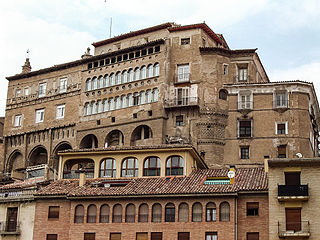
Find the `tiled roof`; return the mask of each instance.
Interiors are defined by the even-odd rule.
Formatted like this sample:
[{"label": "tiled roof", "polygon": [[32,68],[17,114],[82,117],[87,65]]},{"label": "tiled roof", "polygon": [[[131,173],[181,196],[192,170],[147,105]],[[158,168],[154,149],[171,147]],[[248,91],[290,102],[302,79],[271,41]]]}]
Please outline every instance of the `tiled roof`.
[{"label": "tiled roof", "polygon": [[18,189],[22,189],[36,186],[40,184],[47,184],[50,182],[48,181],[44,181],[42,177],[42,179],[32,178],[33,179],[28,179],[23,181],[19,180],[16,180],[15,182],[1,186],[0,187],[0,193],[3,190],[9,190]]},{"label": "tiled roof", "polygon": [[152,177],[129,179],[131,180],[126,186],[120,187],[114,186],[116,187],[98,187],[93,183],[103,183],[103,181],[108,182],[108,179],[93,179],[87,180],[86,184],[80,187],[78,184],[78,180],[60,180],[52,183],[39,190],[36,194],[38,198],[51,196],[64,195],[69,198],[76,198],[106,196],[112,197],[121,196],[140,196],[144,197],[149,196],[172,195],[200,195],[204,194],[217,195],[221,195],[236,194],[242,191],[268,191],[268,186],[267,175],[263,168],[241,168],[237,169],[234,184],[208,185],[202,184],[207,177],[226,177],[229,170],[230,169],[225,168],[221,169],[194,170],[188,177]]},{"label": "tiled roof", "polygon": [[233,50],[221,48],[215,47],[200,47],[200,51],[201,53],[205,52],[210,53],[218,53],[227,55],[244,54],[254,54],[256,52],[257,48],[253,49],[241,49]]},{"label": "tiled roof", "polygon": [[312,84],[314,83],[305,81],[299,80],[291,80],[287,81],[279,81],[263,82],[245,82],[240,84],[236,84],[232,83],[224,84],[224,86],[232,86],[230,87],[237,86],[254,85],[265,85],[282,84],[291,84],[296,83],[301,84],[305,84],[314,85]]}]

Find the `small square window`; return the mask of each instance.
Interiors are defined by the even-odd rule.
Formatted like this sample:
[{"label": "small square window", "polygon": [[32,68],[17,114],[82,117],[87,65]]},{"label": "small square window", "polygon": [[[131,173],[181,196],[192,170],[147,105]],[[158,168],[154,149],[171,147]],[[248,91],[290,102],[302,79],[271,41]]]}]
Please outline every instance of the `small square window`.
[{"label": "small square window", "polygon": [[277,126],[276,133],[276,134],[280,135],[283,134],[287,134],[286,127],[286,123],[277,123],[276,128]]},{"label": "small square window", "polygon": [[247,146],[245,147],[240,147],[240,158],[243,159],[249,159],[249,147]]},{"label": "small square window", "polygon": [[155,52],[160,52],[160,46],[156,46],[155,48]]},{"label": "small square window", "polygon": [[136,119],[137,117],[137,113],[133,113],[133,118]]},{"label": "small square window", "polygon": [[152,116],[152,110],[149,110],[148,112],[148,116]]},{"label": "small square window", "polygon": [[58,235],[56,234],[47,234],[46,236],[46,240],[57,240],[58,239]]},{"label": "small square window", "polygon": [[58,105],[56,108],[56,119],[63,119],[65,114],[65,104],[61,104],[63,105]]},{"label": "small square window", "polygon": [[246,203],[247,207],[247,216],[258,216],[259,214],[259,202],[248,202]]},{"label": "small square window", "polygon": [[110,238],[108,239],[113,240],[120,240],[121,238],[121,233],[110,233]]},{"label": "small square window", "polygon": [[179,232],[178,235],[178,240],[190,240],[190,232]]},{"label": "small square window", "polygon": [[252,137],[252,124],[251,120],[239,120],[239,135],[237,136],[242,137]]},{"label": "small square window", "polygon": [[274,94],[274,106],[277,108],[287,108],[288,106],[288,97],[287,92],[278,92]]},{"label": "small square window", "polygon": [[178,115],[180,116],[176,116],[176,126],[183,126],[184,124],[183,119],[183,115]]},{"label": "small square window", "polygon": [[24,91],[24,95],[27,96],[29,95],[29,88],[25,88]]},{"label": "small square window", "polygon": [[48,217],[48,219],[59,219],[59,213],[60,207],[58,206],[49,206]]},{"label": "small square window", "polygon": [[139,233],[137,231],[136,236],[136,240],[139,240],[148,239],[148,233],[147,232]]},{"label": "small square window", "polygon": [[84,240],[95,240],[95,233],[84,233]]},{"label": "small square window", "polygon": [[189,45],[190,43],[190,38],[182,38],[181,41],[181,45]]},{"label": "small square window", "polygon": [[100,125],[101,124],[101,120],[99,120],[101,119],[97,120],[97,125]]},{"label": "small square window", "polygon": [[104,58],[103,60],[100,60],[99,64],[101,65],[99,66],[104,66],[105,62]]},{"label": "small square window", "polygon": [[247,236],[246,240],[259,240],[259,232],[247,232]]},{"label": "small square window", "polygon": [[206,236],[205,240],[217,240],[218,239],[217,236],[217,232],[206,232]]},{"label": "small square window", "polygon": [[94,61],[94,66],[95,68],[99,66],[98,61],[96,61],[95,63]]}]

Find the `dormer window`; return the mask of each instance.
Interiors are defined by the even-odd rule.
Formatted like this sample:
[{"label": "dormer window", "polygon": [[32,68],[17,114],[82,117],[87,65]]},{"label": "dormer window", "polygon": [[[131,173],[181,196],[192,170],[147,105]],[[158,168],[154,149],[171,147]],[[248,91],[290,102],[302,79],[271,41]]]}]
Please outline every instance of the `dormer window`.
[{"label": "dormer window", "polygon": [[246,63],[244,64],[238,64],[237,67],[237,72],[236,81],[239,82],[244,82],[248,81],[248,64]]}]

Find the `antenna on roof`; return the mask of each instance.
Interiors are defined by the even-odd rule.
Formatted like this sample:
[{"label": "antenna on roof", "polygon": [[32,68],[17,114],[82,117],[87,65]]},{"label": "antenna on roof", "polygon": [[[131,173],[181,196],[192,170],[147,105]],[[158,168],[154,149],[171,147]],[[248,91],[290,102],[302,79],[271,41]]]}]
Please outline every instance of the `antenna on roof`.
[{"label": "antenna on roof", "polygon": [[111,39],[112,27],[112,16],[110,19],[110,36],[109,36]]}]

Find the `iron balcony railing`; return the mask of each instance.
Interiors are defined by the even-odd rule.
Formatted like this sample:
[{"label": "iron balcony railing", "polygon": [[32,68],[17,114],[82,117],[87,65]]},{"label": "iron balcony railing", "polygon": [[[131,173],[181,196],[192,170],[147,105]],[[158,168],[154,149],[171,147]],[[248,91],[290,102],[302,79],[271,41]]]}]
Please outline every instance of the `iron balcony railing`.
[{"label": "iron balcony railing", "polygon": [[253,109],[253,102],[251,101],[242,101],[238,102],[238,108],[239,110],[248,109]]},{"label": "iron balcony railing", "polygon": [[18,222],[14,221],[6,221],[4,222],[0,222],[0,234],[3,235],[10,235],[8,234],[16,235],[20,234],[20,227]]},{"label": "iron balcony railing", "polygon": [[175,107],[192,106],[198,106],[199,104],[199,98],[197,97],[186,97],[182,98],[178,98],[166,99],[164,101],[164,106],[167,108]]},{"label": "iron balcony railing", "polygon": [[308,189],[308,185],[278,185],[278,195],[279,197],[294,196],[309,196]]},{"label": "iron balcony railing", "polygon": [[304,220],[299,222],[294,222],[278,221],[278,236],[282,238],[286,237],[306,237],[310,236],[310,224],[308,220]]},{"label": "iron balcony railing", "polygon": [[[80,177],[80,171],[78,170],[72,170],[68,171],[64,171],[63,174],[63,179],[79,179]],[[85,174],[87,178],[93,178],[94,176],[94,170],[92,169],[87,169],[89,170],[85,170]]]}]

